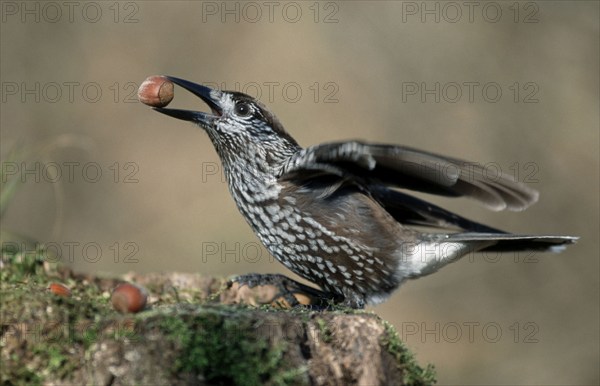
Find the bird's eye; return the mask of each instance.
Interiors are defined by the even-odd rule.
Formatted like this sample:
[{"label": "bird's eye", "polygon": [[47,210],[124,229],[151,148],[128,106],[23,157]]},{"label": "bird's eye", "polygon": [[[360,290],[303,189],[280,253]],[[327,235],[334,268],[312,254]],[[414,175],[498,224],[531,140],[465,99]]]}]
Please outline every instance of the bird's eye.
[{"label": "bird's eye", "polygon": [[235,114],[240,117],[247,117],[251,115],[251,110],[250,105],[244,102],[241,102],[237,104],[236,105],[234,109]]}]

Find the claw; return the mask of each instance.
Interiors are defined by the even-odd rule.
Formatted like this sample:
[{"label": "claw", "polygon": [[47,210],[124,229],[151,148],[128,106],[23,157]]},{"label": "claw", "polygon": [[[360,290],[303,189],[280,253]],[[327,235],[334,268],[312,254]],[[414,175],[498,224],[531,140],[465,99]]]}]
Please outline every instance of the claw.
[{"label": "claw", "polygon": [[295,281],[281,274],[259,274],[253,273],[238,276],[228,281],[227,285],[229,289],[234,283],[238,283],[239,287],[248,286],[250,289],[258,286],[274,286],[278,291],[268,303],[277,304],[282,303],[290,308],[306,306],[312,309],[319,310],[326,309],[330,304],[340,302],[339,296],[322,291]]}]

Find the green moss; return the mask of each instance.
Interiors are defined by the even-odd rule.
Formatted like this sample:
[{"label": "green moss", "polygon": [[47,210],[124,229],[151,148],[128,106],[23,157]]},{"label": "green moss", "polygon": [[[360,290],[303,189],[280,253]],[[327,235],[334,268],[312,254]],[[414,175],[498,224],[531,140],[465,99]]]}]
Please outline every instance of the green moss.
[{"label": "green moss", "polygon": [[10,244],[2,244],[2,263],[3,269],[0,270],[0,280],[2,284],[9,283],[17,283],[34,279],[39,277],[44,278],[44,269],[43,265],[45,258],[43,250],[41,250],[34,252],[21,253]]},{"label": "green moss", "polygon": [[[2,371],[0,379],[2,385],[17,385],[40,386],[44,384],[43,379],[36,371],[23,366],[19,366],[19,370],[14,372],[8,372]],[[11,367],[16,366],[19,362],[19,358],[11,358],[10,360],[3,363],[2,367]]]},{"label": "green moss", "polygon": [[382,344],[395,359],[403,375],[403,384],[408,385],[430,385],[436,383],[436,375],[434,366],[430,364],[424,369],[418,364],[413,354],[403,343],[394,327],[388,321],[382,321],[385,329],[385,333],[382,339]]},{"label": "green moss", "polygon": [[240,309],[235,307],[220,307],[213,309],[207,308],[201,313],[192,317],[188,316],[183,319],[177,315],[162,319],[160,327],[181,347],[182,353],[171,370],[176,373],[185,372],[202,375],[208,382],[218,384],[230,384],[243,386],[264,385],[276,385],[303,384],[307,368],[289,368],[284,359],[285,344],[281,342],[273,343],[269,340],[268,326],[262,331],[251,318],[236,316]]},{"label": "green moss", "polygon": [[49,379],[68,379],[69,375],[80,366],[80,358],[93,340],[95,331],[98,327],[95,322],[110,314],[114,314],[96,286],[90,283],[65,282],[72,291],[72,296],[63,297],[52,294],[46,289],[51,281],[63,281],[56,275],[55,266],[47,262],[45,253],[22,253],[4,250],[2,254],[0,297],[2,304],[0,315],[3,329],[0,343],[3,353],[1,359],[4,365],[0,367],[0,379],[3,384],[43,384]]},{"label": "green moss", "polygon": [[331,342],[333,338],[333,334],[331,330],[327,321],[321,318],[316,318],[315,321],[319,329],[319,333],[321,341],[326,344],[331,343]]}]

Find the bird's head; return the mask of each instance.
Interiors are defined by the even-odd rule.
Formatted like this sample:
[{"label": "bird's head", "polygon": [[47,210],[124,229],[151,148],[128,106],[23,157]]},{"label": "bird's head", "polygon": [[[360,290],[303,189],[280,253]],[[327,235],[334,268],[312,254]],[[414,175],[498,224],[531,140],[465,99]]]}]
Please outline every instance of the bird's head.
[{"label": "bird's head", "polygon": [[[214,89],[175,77],[166,76],[165,78],[189,91],[200,98],[210,107],[211,113],[205,112],[155,107],[154,110],[181,120],[190,121],[195,123],[207,132],[220,155],[230,157],[234,157],[242,153],[259,151],[264,152],[267,158],[278,158],[289,157],[290,154],[299,149],[297,142],[287,133],[275,115],[268,110],[261,102],[250,96],[236,91],[225,91]],[[222,154],[232,152],[237,154]]]}]

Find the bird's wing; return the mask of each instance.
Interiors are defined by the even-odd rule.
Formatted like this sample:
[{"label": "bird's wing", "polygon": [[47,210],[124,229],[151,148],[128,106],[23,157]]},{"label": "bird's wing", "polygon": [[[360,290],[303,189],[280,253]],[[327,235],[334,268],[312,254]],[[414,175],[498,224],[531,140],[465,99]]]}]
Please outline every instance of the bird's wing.
[{"label": "bird's wing", "polygon": [[401,188],[444,196],[465,196],[478,200],[492,210],[498,211],[506,209],[514,211],[523,210],[538,200],[538,192],[516,181],[508,175],[496,172],[492,173],[479,164],[422,151],[408,147],[367,143],[355,141],[320,144],[304,149],[292,157],[283,167],[280,174],[281,179],[301,176],[305,181],[308,175],[337,175],[341,177],[397,188]]},{"label": "bird's wing", "polygon": [[468,219],[423,200],[384,186],[375,186],[370,189],[370,195],[397,221],[405,225],[413,225],[429,227],[447,230],[462,230],[470,232],[482,232],[498,234],[506,232]]}]

